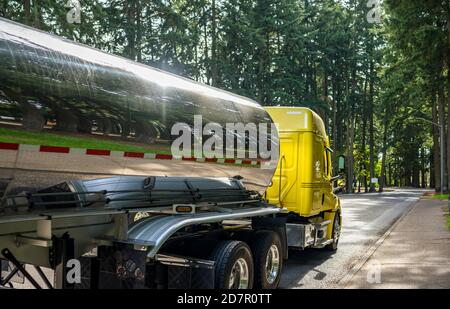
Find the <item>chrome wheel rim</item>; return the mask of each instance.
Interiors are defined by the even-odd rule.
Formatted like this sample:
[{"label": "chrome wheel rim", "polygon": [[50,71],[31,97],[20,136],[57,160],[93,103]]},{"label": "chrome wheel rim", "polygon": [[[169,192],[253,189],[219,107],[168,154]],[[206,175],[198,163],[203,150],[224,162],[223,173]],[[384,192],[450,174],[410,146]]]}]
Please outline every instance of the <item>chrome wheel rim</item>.
[{"label": "chrome wheel rim", "polygon": [[249,269],[247,261],[243,258],[239,258],[239,259],[235,261],[231,270],[228,287],[230,289],[247,289],[249,286]]},{"label": "chrome wheel rim", "polygon": [[279,274],[280,262],[280,258],[279,251],[277,246],[273,244],[269,249],[266,258],[265,269],[266,267],[266,279],[269,284],[273,284],[276,280]]}]

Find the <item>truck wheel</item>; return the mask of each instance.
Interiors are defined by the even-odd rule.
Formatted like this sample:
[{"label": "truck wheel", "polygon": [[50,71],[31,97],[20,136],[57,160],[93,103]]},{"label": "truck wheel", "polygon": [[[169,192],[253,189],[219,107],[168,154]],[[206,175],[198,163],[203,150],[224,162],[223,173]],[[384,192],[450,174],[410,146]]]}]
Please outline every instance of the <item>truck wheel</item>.
[{"label": "truck wheel", "polygon": [[327,250],[332,251],[336,251],[338,248],[338,244],[340,236],[341,229],[340,218],[340,213],[338,212],[337,211],[334,218],[333,225],[332,236],[333,242],[325,247]]},{"label": "truck wheel", "polygon": [[232,241],[222,241],[213,251],[211,258],[215,263],[215,289],[250,289],[253,285],[253,260],[250,248],[243,242],[230,240]]},{"label": "truck wheel", "polygon": [[254,287],[258,289],[276,289],[278,286],[280,281],[283,264],[283,247],[279,236],[276,232],[270,231],[260,231],[255,234],[253,243],[251,247],[255,263],[255,282]]}]

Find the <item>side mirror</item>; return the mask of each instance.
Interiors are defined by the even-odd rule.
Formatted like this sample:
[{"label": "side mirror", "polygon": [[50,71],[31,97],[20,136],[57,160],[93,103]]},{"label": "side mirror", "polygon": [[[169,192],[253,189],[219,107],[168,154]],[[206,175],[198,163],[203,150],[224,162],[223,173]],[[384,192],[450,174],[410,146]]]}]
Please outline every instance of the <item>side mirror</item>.
[{"label": "side mirror", "polygon": [[338,167],[339,173],[344,173],[345,171],[345,167],[346,157],[344,155],[340,155],[338,159]]}]

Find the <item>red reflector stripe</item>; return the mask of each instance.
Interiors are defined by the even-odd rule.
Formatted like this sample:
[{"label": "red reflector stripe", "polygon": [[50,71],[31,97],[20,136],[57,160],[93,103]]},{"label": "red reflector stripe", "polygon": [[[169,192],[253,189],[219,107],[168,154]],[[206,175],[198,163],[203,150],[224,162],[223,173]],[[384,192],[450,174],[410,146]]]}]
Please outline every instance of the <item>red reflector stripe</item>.
[{"label": "red reflector stripe", "polygon": [[156,154],[155,159],[171,160],[172,159],[172,155],[160,154]]},{"label": "red reflector stripe", "polygon": [[[40,152],[58,153],[63,153],[67,154],[71,152],[69,147],[50,146],[40,145],[42,146],[35,146],[38,147]],[[110,156],[111,154],[111,150],[85,149],[85,155]],[[20,150],[20,145],[16,143],[10,143],[0,142],[0,150]],[[203,162],[211,162],[215,163],[219,161],[217,158],[208,158],[200,159],[193,157],[182,157],[182,161],[195,161],[199,160]],[[124,152],[123,155],[124,157],[135,158],[145,158],[145,153],[137,152]],[[169,154],[155,154],[155,159],[166,160],[172,160],[173,156]],[[243,160],[239,161],[244,165],[261,165],[262,161]],[[224,159],[222,163],[231,164],[236,164],[236,159]]]},{"label": "red reflector stripe", "polygon": [[7,150],[18,150],[19,148],[19,144],[11,143],[6,143],[0,142],[0,149]]},{"label": "red reflector stripe", "polygon": [[124,155],[124,157],[139,158],[144,158],[145,153],[133,152],[125,152]]},{"label": "red reflector stripe", "polygon": [[187,161],[196,161],[196,158],[184,157],[183,156],[182,160]]},{"label": "red reflector stripe", "polygon": [[60,153],[68,153],[70,152],[70,148],[69,147],[65,147],[47,146],[41,145],[39,151],[42,152]]},{"label": "red reflector stripe", "polygon": [[87,155],[94,155],[105,156],[109,156],[111,152],[110,150],[99,150],[91,149],[87,149],[86,152]]}]

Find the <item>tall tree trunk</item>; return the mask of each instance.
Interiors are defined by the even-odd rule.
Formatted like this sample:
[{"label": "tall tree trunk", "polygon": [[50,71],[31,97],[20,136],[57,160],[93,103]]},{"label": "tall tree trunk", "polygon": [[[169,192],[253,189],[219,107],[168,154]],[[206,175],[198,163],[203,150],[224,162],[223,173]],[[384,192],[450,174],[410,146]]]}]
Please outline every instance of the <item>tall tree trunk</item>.
[{"label": "tall tree trunk", "polygon": [[448,107],[447,112],[448,110],[447,121],[447,177],[447,190],[450,190],[450,133],[450,2],[446,1],[447,5],[446,9],[447,13],[447,48],[445,49],[446,53],[445,60],[447,68],[447,103]]},{"label": "tall tree trunk", "polygon": [[211,78],[211,71],[209,67],[210,60],[209,56],[208,37],[208,32],[207,19],[208,21],[207,15],[207,11],[204,6],[203,9],[203,14],[204,22],[203,26],[204,44],[204,55],[206,67],[205,66],[206,76],[206,84],[210,84]]},{"label": "tall tree trunk", "polygon": [[332,134],[333,138],[333,142],[332,147],[333,147],[335,151],[333,153],[333,163],[337,164],[336,163],[336,154],[338,151],[338,144],[337,137],[338,139],[337,128],[338,127],[337,120],[337,104],[336,100],[337,100],[336,94],[337,96],[336,89],[336,81],[333,75],[333,105],[332,109],[333,118],[332,122],[333,126],[333,132]]},{"label": "tall tree trunk", "polygon": [[31,25],[31,0],[23,0],[24,14],[24,20],[23,22],[27,25]]},{"label": "tall tree trunk", "polygon": [[428,160],[429,160],[430,168],[430,182],[429,186],[430,188],[434,188],[436,187],[435,182],[435,170],[434,163],[435,165],[434,156],[434,151],[430,151],[430,154]]},{"label": "tall tree trunk", "polygon": [[420,151],[421,172],[421,186],[422,188],[426,188],[427,184],[426,177],[426,160],[425,149],[422,147]]},{"label": "tall tree trunk", "polygon": [[[413,168],[412,171],[412,183],[413,187],[418,188],[420,188],[420,169],[418,168]],[[416,157],[419,158],[420,156],[419,148],[416,152]]]},{"label": "tall tree trunk", "polygon": [[[443,85],[439,85],[439,108],[438,112],[439,118],[439,124],[444,127],[443,128],[444,131],[445,127],[445,102],[444,85],[442,84]],[[445,151],[444,153],[440,153],[440,155],[444,157],[444,161],[443,159],[444,165],[444,183],[440,185],[444,186],[442,187],[445,192],[447,189],[447,185],[446,172],[446,156]],[[446,147],[446,143],[445,138],[442,140],[440,140],[440,143],[443,143],[443,149],[447,149]]]},{"label": "tall tree trunk", "polygon": [[305,80],[304,78],[305,86],[305,90],[307,95],[311,94],[310,93],[310,80],[309,76],[310,72],[309,63],[309,59],[310,58],[306,57],[305,70]]},{"label": "tall tree trunk", "polygon": [[379,192],[382,193],[385,185],[385,182],[386,166],[387,146],[388,128],[389,124],[389,112],[387,108],[386,109],[384,113],[384,122],[383,135],[382,156],[382,164],[380,180],[379,185]]},{"label": "tall tree trunk", "polygon": [[[145,18],[147,21],[146,29],[147,29],[146,35],[146,39],[149,38],[153,38],[153,17],[151,11],[153,10],[153,6],[149,6],[146,12]],[[153,63],[155,60],[155,46],[150,46],[150,58]]]},{"label": "tall tree trunk", "polygon": [[32,26],[39,29],[43,29],[44,23],[43,25],[42,14],[42,8],[39,1],[34,1],[33,4],[32,16],[30,16],[30,22]]},{"label": "tall tree trunk", "polygon": [[217,52],[217,17],[216,0],[212,0],[212,4],[211,9],[212,10],[211,15],[212,20],[211,25],[211,80],[212,86],[217,86],[218,78],[218,73]]},{"label": "tall tree trunk", "polygon": [[7,15],[8,7],[8,2],[6,1],[0,1],[0,16],[3,17],[8,18],[9,16]]},{"label": "tall tree trunk", "polygon": [[363,113],[362,121],[363,119],[361,136],[362,138],[361,147],[362,159],[361,170],[364,170],[364,174],[362,178],[362,179],[364,186],[364,192],[366,193],[368,192],[367,181],[367,177],[366,168],[367,170],[366,161],[366,142],[367,120],[367,94],[368,78],[366,77],[364,84],[364,92],[363,99],[364,101],[363,105],[363,109],[362,113]]},{"label": "tall tree trunk", "polygon": [[434,172],[434,154],[433,149],[430,149],[430,154],[428,158],[428,161],[430,165],[430,188],[435,188],[436,186],[434,182],[436,178],[435,179]]},{"label": "tall tree trunk", "polygon": [[[322,80],[322,94],[320,94],[320,98],[323,102],[325,104],[329,107],[328,86],[328,75],[326,67],[322,62],[323,71]],[[318,111],[318,113],[322,118],[324,122],[325,126],[325,130],[328,135],[330,134],[329,129],[330,129],[328,115],[327,111],[321,107]]]},{"label": "tall tree trunk", "polygon": [[[439,132],[439,128],[433,125],[433,136],[434,168],[434,182],[436,193],[440,190],[441,185],[440,172],[440,153]],[[438,106],[437,96],[435,96],[434,101],[432,108],[432,114],[433,122],[438,123],[438,110],[437,106]]]},{"label": "tall tree trunk", "polygon": [[387,184],[389,187],[392,186],[392,166],[390,162],[388,165],[387,181]]},{"label": "tall tree trunk", "polygon": [[[323,92],[324,102],[329,106],[330,101],[329,103],[328,88],[328,75],[326,67],[324,68],[323,85]],[[324,116],[325,116],[324,120],[326,127],[327,128],[325,128],[328,135],[330,134],[330,128],[329,124],[328,113],[326,112],[324,112]]]},{"label": "tall tree trunk", "polygon": [[[199,80],[200,69],[198,53],[199,53],[198,50],[199,42],[197,42],[194,47],[194,63],[195,67],[194,72],[194,80],[198,82]],[[198,21],[198,10],[195,10],[194,13],[194,20],[196,21],[195,24],[194,33],[197,35],[200,31],[199,32]]]},{"label": "tall tree trunk", "polygon": [[127,40],[127,46],[125,50],[125,56],[130,59],[136,60],[136,0],[131,1],[125,1],[125,10],[127,18],[127,25],[125,25],[125,32]]},{"label": "tall tree trunk", "polygon": [[372,179],[375,178],[375,163],[374,142],[375,144],[374,137],[374,83],[373,76],[374,70],[374,66],[373,62],[370,63],[370,67],[369,96],[369,122],[370,120],[369,129],[369,143],[370,159],[369,157],[370,163],[370,192],[375,192],[375,183],[372,182]]},{"label": "tall tree trunk", "polygon": [[356,67],[355,65],[353,71],[351,75],[351,83],[349,80],[347,83],[347,99],[350,104],[349,108],[350,110],[348,121],[349,121],[347,133],[348,138],[347,139],[347,193],[354,193],[354,157],[353,153],[354,149],[355,133],[355,109],[354,96],[356,89]]},{"label": "tall tree trunk", "polygon": [[345,133],[343,128],[342,113],[343,108],[342,103],[341,97],[342,91],[341,86],[343,86],[339,83],[337,88],[336,109],[336,123],[335,121],[336,129],[336,135],[335,146],[336,150],[340,153],[344,150],[342,146],[345,142],[344,139]]},{"label": "tall tree trunk", "polygon": [[138,62],[142,62],[142,24],[141,11],[142,9],[141,0],[136,0],[136,44],[137,60]]},{"label": "tall tree trunk", "polygon": [[353,149],[354,145],[355,129],[355,123],[353,117],[353,115],[351,115],[349,120],[347,132],[348,137],[347,150],[347,192],[350,193],[354,193],[354,162]]}]

